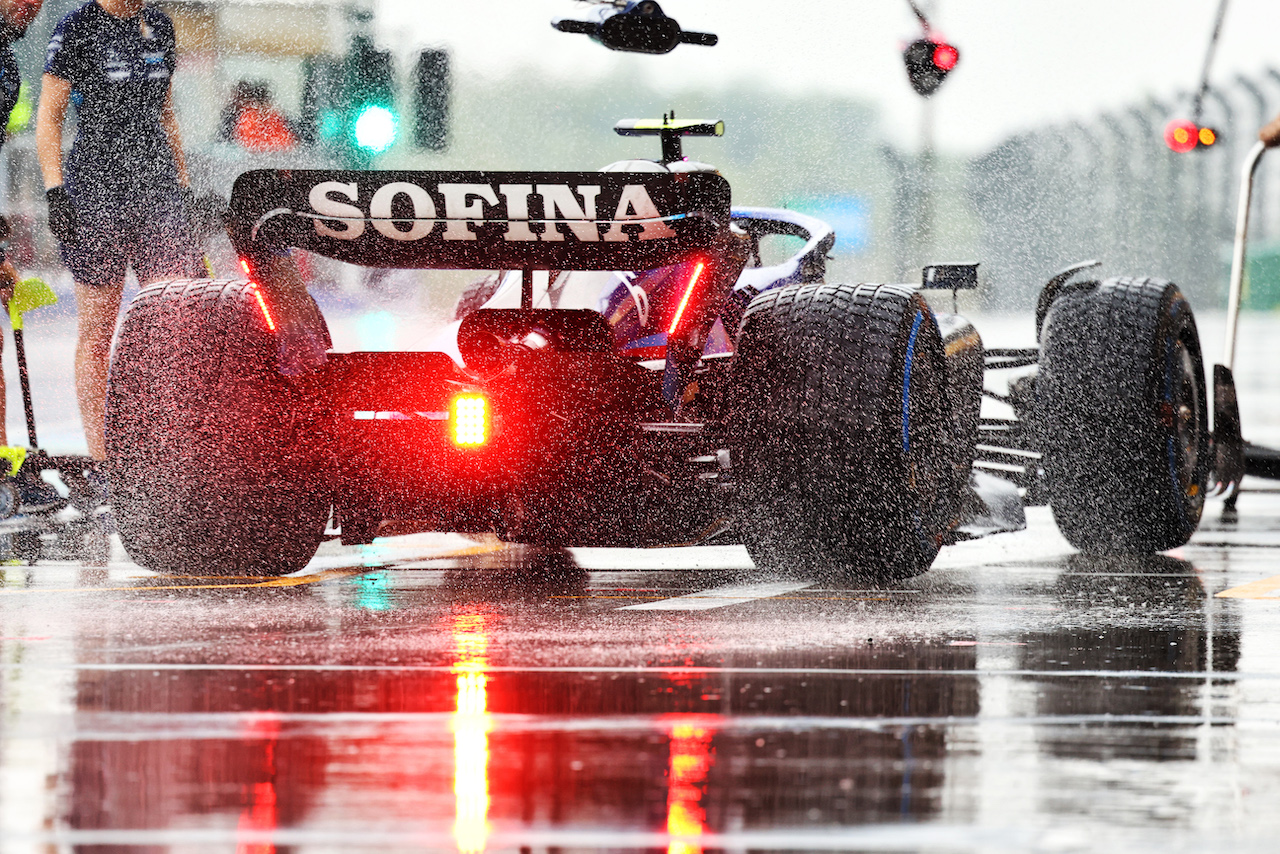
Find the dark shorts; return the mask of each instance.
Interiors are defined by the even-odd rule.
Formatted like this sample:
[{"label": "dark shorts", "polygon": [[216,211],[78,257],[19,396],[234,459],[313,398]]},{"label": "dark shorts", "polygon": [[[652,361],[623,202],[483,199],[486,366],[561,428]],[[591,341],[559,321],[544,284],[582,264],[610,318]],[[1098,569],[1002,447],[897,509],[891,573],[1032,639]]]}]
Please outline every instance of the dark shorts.
[{"label": "dark shorts", "polygon": [[127,266],[132,267],[140,283],[163,278],[201,275],[200,251],[191,233],[181,198],[176,187],[141,187],[100,189],[91,185],[78,187],[69,179],[66,187],[76,208],[78,241],[74,245],[60,244],[61,257],[77,283],[96,288],[123,283]]}]

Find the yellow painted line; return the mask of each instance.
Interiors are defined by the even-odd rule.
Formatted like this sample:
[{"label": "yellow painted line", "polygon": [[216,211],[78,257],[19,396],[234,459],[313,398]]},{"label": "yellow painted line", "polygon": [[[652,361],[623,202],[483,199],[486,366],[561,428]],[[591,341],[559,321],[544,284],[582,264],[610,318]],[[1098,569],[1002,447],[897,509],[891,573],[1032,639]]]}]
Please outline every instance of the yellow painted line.
[{"label": "yellow painted line", "polygon": [[493,553],[506,550],[510,547],[509,544],[503,543],[488,545],[478,545],[435,555],[428,556],[423,560],[439,560],[457,557],[473,556]]},{"label": "yellow painted line", "polygon": [[[381,538],[377,538],[373,543],[364,545],[377,549],[414,551],[423,549],[422,543],[400,543],[388,542]],[[499,541],[492,543],[481,543],[477,545],[456,550],[458,552],[470,552],[474,549],[498,550],[509,547],[511,544]],[[451,551],[444,554],[449,555],[456,553]]]},{"label": "yellow painted line", "polygon": [[[511,544],[501,543],[495,544],[483,544],[432,554],[426,554],[400,560],[408,560],[416,562],[448,559],[488,554],[503,551],[509,549]],[[370,547],[376,549],[390,548],[376,543]],[[365,557],[366,560],[371,560],[379,556],[375,553]]]},{"label": "yellow painted line", "polygon": [[614,595],[553,595],[548,598],[555,599],[580,600],[583,599],[606,599],[610,600],[623,599],[644,599],[657,600],[670,598],[665,596]]},{"label": "yellow painted line", "polygon": [[[0,587],[0,596],[37,593],[88,593],[144,591],[296,587],[331,580],[360,575],[389,568],[384,564],[325,570],[311,575],[262,579],[246,576],[166,576],[165,580],[196,579],[209,579],[214,583],[198,584],[167,584],[66,588],[14,588]],[[508,544],[499,543],[495,544],[483,544],[426,556],[420,560],[441,560],[492,553],[506,548]],[[223,583],[216,583],[219,578],[226,579]]]},{"label": "yellow painted line", "polygon": [[135,585],[108,587],[55,588],[0,588],[0,595],[12,595],[36,593],[83,593],[215,589],[290,587],[302,586],[324,581],[364,574],[375,568],[366,568],[343,570],[330,570],[308,576],[274,578],[251,582],[236,583]]},{"label": "yellow painted line", "polygon": [[1274,593],[1280,590],[1280,575],[1269,578],[1251,582],[1217,593],[1216,598],[1275,599],[1280,599],[1280,594]]}]

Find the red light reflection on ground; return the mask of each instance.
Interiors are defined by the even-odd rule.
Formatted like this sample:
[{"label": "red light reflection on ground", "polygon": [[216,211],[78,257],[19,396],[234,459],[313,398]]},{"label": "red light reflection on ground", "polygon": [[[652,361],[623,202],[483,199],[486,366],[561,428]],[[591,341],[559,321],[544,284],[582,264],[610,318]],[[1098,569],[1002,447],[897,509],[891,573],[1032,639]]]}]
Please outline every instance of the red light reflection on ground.
[{"label": "red light reflection on ground", "polygon": [[237,841],[236,854],[275,854],[277,847],[269,842],[259,842],[254,840],[269,836],[278,826],[278,800],[275,782],[275,748],[279,740],[280,724],[278,720],[271,718],[253,720],[248,727],[248,738],[263,743],[268,780],[252,784],[246,808],[242,811],[237,826],[239,836],[243,841]]},{"label": "red light reflection on ground", "polygon": [[491,719],[487,712],[486,677],[488,639],[485,630],[484,615],[457,615],[453,622],[453,636],[458,657],[453,669],[457,674],[457,701],[453,724],[455,740],[454,756],[455,766],[454,788],[456,803],[454,835],[459,851],[463,854],[478,854],[485,849],[489,830],[487,818],[490,800],[488,774],[489,745],[488,734],[492,728]]},{"label": "red light reflection on ground", "polygon": [[668,800],[667,831],[674,839],[669,843],[668,854],[702,854],[703,848],[698,839],[707,831],[706,809],[703,803],[709,771],[714,761],[712,742],[714,716],[695,716],[674,717],[670,723],[670,763],[668,773]]}]

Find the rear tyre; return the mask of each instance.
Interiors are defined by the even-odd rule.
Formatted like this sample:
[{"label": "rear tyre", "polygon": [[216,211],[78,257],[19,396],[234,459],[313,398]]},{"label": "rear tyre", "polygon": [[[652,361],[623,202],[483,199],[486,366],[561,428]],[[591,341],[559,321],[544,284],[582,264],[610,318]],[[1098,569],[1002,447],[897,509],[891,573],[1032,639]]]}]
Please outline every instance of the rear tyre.
[{"label": "rear tyre", "polygon": [[745,312],[730,378],[728,400],[730,442],[741,499],[739,521],[748,550],[758,567],[770,572],[798,572],[842,579],[892,580],[917,574],[929,568],[946,533],[954,524],[960,496],[943,351],[935,318],[920,296],[907,287],[863,284],[791,286],[757,296]]},{"label": "rear tyre", "polygon": [[1089,554],[1143,554],[1167,550],[1186,543],[1199,523],[1211,464],[1204,369],[1195,321],[1189,305],[1173,283],[1156,279],[1109,278],[1094,289],[1069,292],[1055,300],[1046,316],[1037,384],[1047,492],[1059,528],[1073,546]]},{"label": "rear tyre", "polygon": [[331,502],[322,474],[323,447],[317,437],[318,406],[306,380],[286,377],[278,371],[279,341],[270,329],[252,282],[195,280],[164,283],[145,288],[132,302],[117,336],[110,369],[105,427],[114,514],[124,544],[133,560],[159,572],[216,575],[272,576],[299,570],[312,558],[323,536]]}]

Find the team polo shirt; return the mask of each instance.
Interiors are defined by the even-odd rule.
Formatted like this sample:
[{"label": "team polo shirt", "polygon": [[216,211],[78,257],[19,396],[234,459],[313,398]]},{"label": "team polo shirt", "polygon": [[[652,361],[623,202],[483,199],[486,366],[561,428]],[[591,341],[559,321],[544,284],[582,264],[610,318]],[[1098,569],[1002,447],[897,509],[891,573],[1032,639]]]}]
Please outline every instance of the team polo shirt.
[{"label": "team polo shirt", "polygon": [[176,62],[176,45],[173,24],[164,13],[147,5],[133,18],[120,18],[106,12],[95,2],[90,2],[62,18],[50,41],[44,71],[70,83],[78,121],[77,134],[66,164],[70,180],[83,193],[93,187],[108,189],[177,181],[176,168],[162,124],[162,112]]}]

